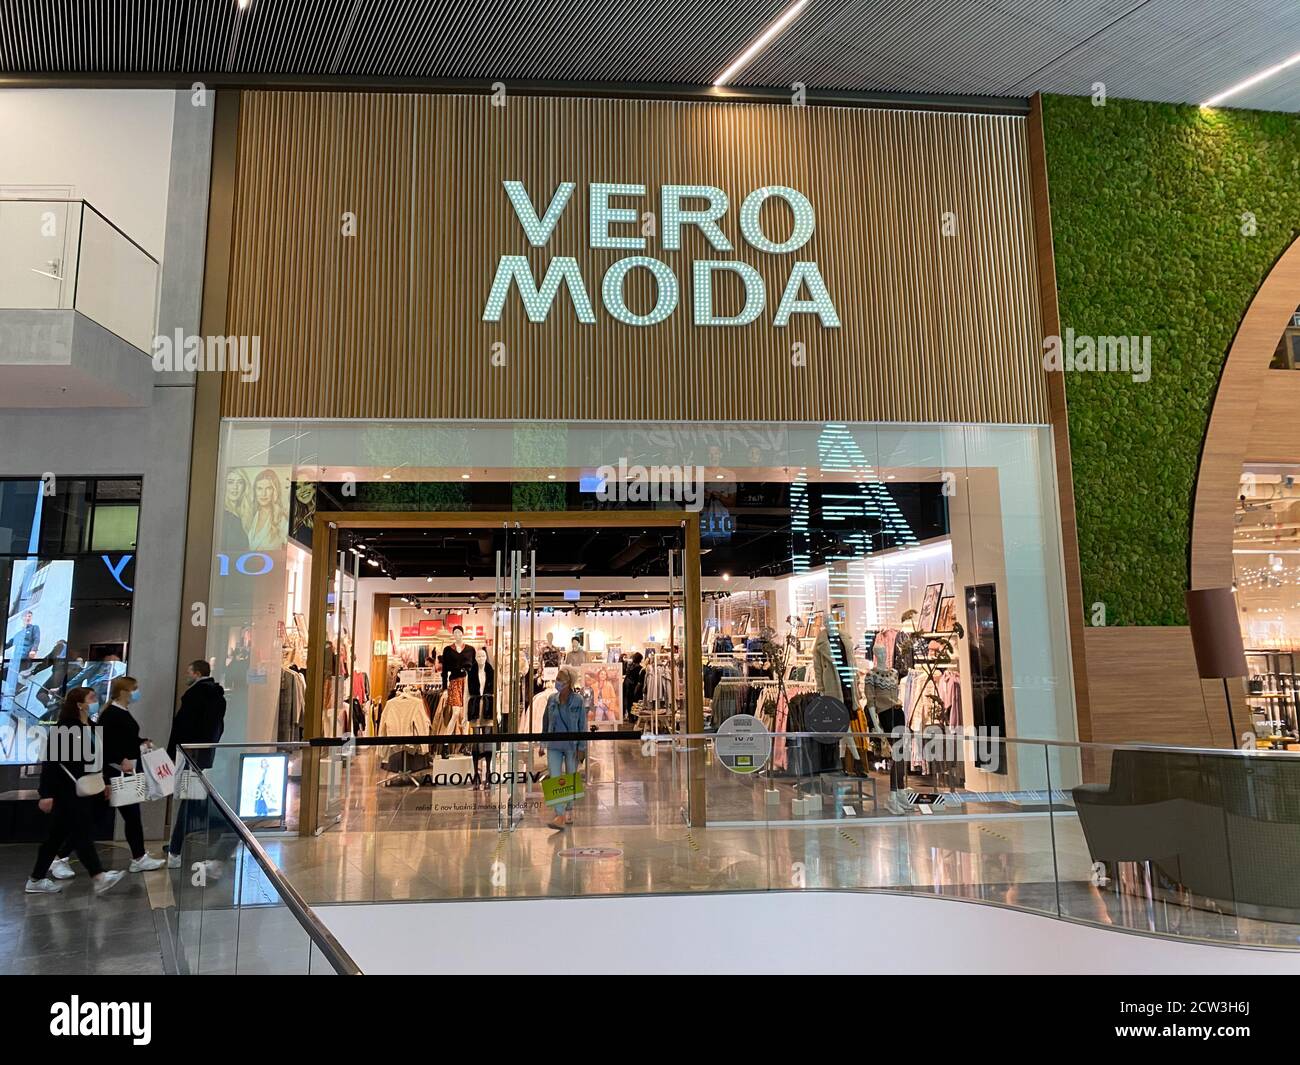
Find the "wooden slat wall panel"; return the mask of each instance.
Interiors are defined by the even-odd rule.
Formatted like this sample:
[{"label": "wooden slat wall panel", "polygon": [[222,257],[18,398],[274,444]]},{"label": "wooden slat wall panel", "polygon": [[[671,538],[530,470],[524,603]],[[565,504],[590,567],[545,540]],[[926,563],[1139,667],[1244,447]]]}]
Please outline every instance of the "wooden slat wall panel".
[{"label": "wooden slat wall panel", "polygon": [[[261,337],[262,374],[253,384],[226,377],[222,413],[229,417],[954,421],[1043,424],[1049,421],[1025,121],[1018,117],[810,107],[519,97],[498,108],[479,96],[246,91],[242,105],[228,333]],[[664,260],[679,278],[680,302],[674,316],[651,328],[626,326],[604,312],[599,283],[609,265],[630,251],[588,250],[587,182],[628,181],[649,186],[642,210],[657,210],[663,183],[717,184],[732,198],[722,224],[737,251],[714,254],[698,230],[684,229],[681,252],[664,251],[655,236],[644,253]],[[578,324],[563,290],[546,324],[530,324],[513,294],[500,324],[480,321],[498,257],[527,254],[539,280],[554,255],[577,256],[597,315],[595,325]],[[767,285],[767,307],[752,326],[705,329],[692,326],[691,262],[731,256],[754,265]],[[810,197],[818,226],[810,243],[793,255],[769,256],[748,247],[739,235],[739,206],[747,192],[764,184],[789,184]],[[817,260],[841,316],[842,329],[826,329],[806,314],[781,330],[770,325],[794,259]],[[500,183],[519,178],[543,206],[561,179],[579,184],[556,233],[544,249],[528,246]],[[627,281],[629,306],[646,309],[654,298],[648,275],[638,270]],[[718,302],[722,311],[739,308],[739,281],[724,274]],[[768,202],[772,234],[784,233],[783,207]],[[506,344],[507,368],[489,364],[494,340]],[[357,214],[357,236],[341,236],[343,212]],[[795,341],[807,344],[807,367],[790,364]],[[957,215],[956,237],[939,232],[944,211]]]},{"label": "wooden slat wall panel", "polygon": [[1245,462],[1282,463],[1295,463],[1300,460],[1300,420],[1296,416],[1300,409],[1300,371],[1267,370],[1261,380],[1258,405],[1250,428],[1249,441]]}]

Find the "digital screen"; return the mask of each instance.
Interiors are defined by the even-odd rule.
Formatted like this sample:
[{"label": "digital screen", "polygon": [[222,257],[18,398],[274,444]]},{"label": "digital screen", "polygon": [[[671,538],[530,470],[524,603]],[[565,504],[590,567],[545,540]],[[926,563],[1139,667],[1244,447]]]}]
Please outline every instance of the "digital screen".
[{"label": "digital screen", "polygon": [[0,707],[4,712],[17,714],[29,724],[39,720],[50,710],[57,710],[59,699],[58,685],[46,687],[66,657],[75,562],[68,560],[15,559],[12,565],[6,617],[3,675],[0,681]]},{"label": "digital screen", "polygon": [[284,753],[242,754],[241,758],[237,813],[241,818],[282,820],[285,812],[288,772],[288,755]]}]

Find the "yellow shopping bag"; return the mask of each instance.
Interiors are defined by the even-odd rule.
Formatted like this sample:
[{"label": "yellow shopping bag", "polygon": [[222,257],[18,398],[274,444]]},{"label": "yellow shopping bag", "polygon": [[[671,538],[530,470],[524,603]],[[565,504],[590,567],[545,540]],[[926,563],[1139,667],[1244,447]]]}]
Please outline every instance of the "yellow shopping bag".
[{"label": "yellow shopping bag", "polygon": [[552,777],[548,777],[542,781],[542,790],[545,804],[552,806],[562,803],[566,803],[583,798],[585,794],[583,778],[579,772]]}]

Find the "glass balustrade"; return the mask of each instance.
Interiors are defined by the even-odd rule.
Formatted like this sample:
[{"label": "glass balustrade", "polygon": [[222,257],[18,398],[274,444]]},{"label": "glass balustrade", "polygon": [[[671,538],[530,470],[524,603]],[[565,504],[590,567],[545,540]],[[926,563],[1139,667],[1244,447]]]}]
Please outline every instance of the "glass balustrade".
[{"label": "glass balustrade", "polygon": [[[345,903],[815,890],[910,893],[1004,906],[1115,929],[1212,942],[1295,948],[1300,935],[1300,756],[1284,753],[999,740],[946,732],[927,735],[772,733],[749,743],[718,735],[608,733],[589,737],[580,773],[583,791],[557,826],[544,757],[536,740],[456,736],[272,745],[216,745],[209,781],[240,815],[238,831],[210,811],[185,838],[184,871],[175,871],[181,942],[198,942],[197,967],[274,963],[273,942],[307,966],[311,941],[277,897],[277,882],[249,851],[249,837],[308,909]],[[196,862],[219,861],[223,880],[195,885]]]},{"label": "glass balustrade", "polygon": [[0,309],[43,310],[56,309],[77,310],[143,352],[150,352],[155,331],[159,274],[158,261],[85,200],[0,199]]}]

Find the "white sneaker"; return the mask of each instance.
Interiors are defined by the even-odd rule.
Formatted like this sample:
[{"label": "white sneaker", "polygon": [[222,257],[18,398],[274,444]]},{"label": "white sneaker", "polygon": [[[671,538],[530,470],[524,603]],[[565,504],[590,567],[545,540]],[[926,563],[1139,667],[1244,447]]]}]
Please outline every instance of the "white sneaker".
[{"label": "white sneaker", "polygon": [[57,858],[51,863],[50,870],[50,875],[57,880],[67,880],[75,877],[75,873],[67,859]]},{"label": "white sneaker", "polygon": [[180,868],[181,864],[181,859],[180,855],[168,852],[166,860],[166,864],[167,868],[172,869]]},{"label": "white sneaker", "polygon": [[47,877],[40,880],[28,879],[25,886],[25,893],[34,894],[47,893],[51,894],[61,892],[63,886]]},{"label": "white sneaker", "polygon": [[147,852],[139,858],[132,860],[129,865],[129,872],[133,873],[137,873],[156,870],[164,867],[165,863],[162,859],[154,857]]},{"label": "white sneaker", "polygon": [[93,889],[95,894],[98,895],[105,893],[121,880],[125,874],[119,870],[108,870],[93,878]]}]

